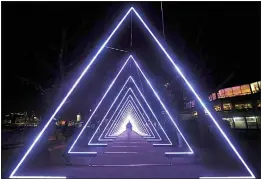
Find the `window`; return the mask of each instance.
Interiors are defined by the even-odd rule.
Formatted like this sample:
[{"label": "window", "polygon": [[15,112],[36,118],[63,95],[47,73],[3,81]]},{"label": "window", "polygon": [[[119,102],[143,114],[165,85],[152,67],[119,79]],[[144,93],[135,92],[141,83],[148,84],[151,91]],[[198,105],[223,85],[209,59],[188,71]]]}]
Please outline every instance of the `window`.
[{"label": "window", "polygon": [[225,91],[222,89],[218,91],[218,98],[225,98]]},{"label": "window", "polygon": [[214,107],[215,111],[218,111],[216,112],[221,111],[221,106],[219,105],[215,105]]},{"label": "window", "polygon": [[216,93],[212,93],[212,99],[215,100],[217,99]]},{"label": "window", "polygon": [[240,86],[234,86],[236,87],[232,87],[232,91],[234,96],[238,96],[242,95],[242,92]]},{"label": "window", "polygon": [[224,111],[228,111],[232,110],[232,104],[230,103],[224,103],[223,106]]},{"label": "window", "polygon": [[251,92],[249,84],[245,84],[247,85],[241,85],[241,87],[242,95],[246,95],[251,94]]},{"label": "window", "polygon": [[228,121],[229,124],[231,128],[235,128],[235,127],[234,123],[233,118],[222,118],[223,120]]},{"label": "window", "polygon": [[241,104],[235,104],[235,109],[239,110],[246,109],[252,109],[252,104],[250,103],[245,103]]},{"label": "window", "polygon": [[248,129],[257,129],[257,124],[256,117],[252,116],[253,117],[246,117],[247,125],[248,125]]},{"label": "window", "polygon": [[259,92],[258,82],[255,82],[250,84],[252,92],[252,93],[256,93]]},{"label": "window", "polygon": [[198,115],[197,111],[193,111],[192,114],[192,116],[197,117]]},{"label": "window", "polygon": [[246,129],[246,125],[245,118],[243,117],[235,117],[233,118],[235,123],[235,128],[240,129]]},{"label": "window", "polygon": [[233,95],[232,88],[226,88],[224,89],[225,93],[225,97],[233,97]]},{"label": "window", "polygon": [[209,101],[212,101],[213,100],[212,95],[212,93],[209,97]]}]

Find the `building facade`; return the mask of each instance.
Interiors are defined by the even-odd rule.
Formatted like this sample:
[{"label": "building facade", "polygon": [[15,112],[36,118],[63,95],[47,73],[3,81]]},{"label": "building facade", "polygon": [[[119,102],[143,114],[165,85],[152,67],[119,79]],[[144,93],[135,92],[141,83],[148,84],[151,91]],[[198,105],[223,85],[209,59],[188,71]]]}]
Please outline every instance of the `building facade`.
[{"label": "building facade", "polygon": [[[216,113],[215,115],[220,119],[224,120],[228,122],[231,128],[237,129],[250,130],[261,130],[261,81],[253,82],[254,83],[247,84],[221,89],[216,92],[210,94],[208,98],[208,106],[212,108]],[[184,106],[184,110],[181,115],[183,119],[191,120],[195,120],[198,116],[198,108],[199,104],[194,99],[189,101],[185,101]],[[209,115],[206,113],[205,111],[205,115]]]}]

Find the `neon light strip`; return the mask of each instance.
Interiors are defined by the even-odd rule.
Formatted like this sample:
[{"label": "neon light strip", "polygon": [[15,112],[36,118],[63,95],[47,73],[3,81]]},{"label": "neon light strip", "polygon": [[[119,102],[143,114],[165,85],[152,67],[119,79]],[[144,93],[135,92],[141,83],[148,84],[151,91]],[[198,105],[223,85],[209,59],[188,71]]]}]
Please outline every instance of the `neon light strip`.
[{"label": "neon light strip", "polygon": [[[121,89],[117,96],[115,98],[113,102],[105,115],[100,123],[101,124],[97,127],[99,128],[109,113],[112,108],[114,104],[117,100],[121,93],[124,89],[126,85],[130,79],[131,78],[128,78]],[[98,130],[96,128],[96,130],[91,139],[92,139],[94,135],[95,135]],[[123,100],[127,94],[127,92],[126,92],[122,100],[123,102]],[[116,113],[117,110],[120,105],[118,105],[118,106],[114,113]],[[125,62],[129,62],[127,61],[131,58],[127,58],[129,59]],[[126,65],[127,63],[125,63],[125,67]],[[111,116],[111,118],[110,121],[112,118]]]},{"label": "neon light strip", "polygon": [[237,176],[233,177],[200,177],[198,178],[211,179],[224,179],[222,178],[227,179],[239,179],[243,178],[244,179],[250,178],[254,178],[256,177],[248,176],[235,177]]},{"label": "neon light strip", "polygon": [[135,108],[136,109],[137,109],[142,118],[146,121],[146,123],[147,128],[148,127],[150,131],[153,135],[154,136],[145,136],[142,138],[151,139],[154,141],[157,140],[157,141],[160,139],[154,139],[156,138],[150,127],[150,123],[149,125],[150,122],[148,119],[149,122],[147,122],[144,117],[143,115],[136,104],[134,102]]},{"label": "neon light strip", "polygon": [[[230,146],[236,154],[252,177],[255,178],[255,176],[250,169],[241,156],[227,136],[223,131],[212,115],[203,102],[192,86],[188,81],[176,64],[174,62],[170,56],[165,49],[158,40],[146,24],[135,9],[132,7],[131,9],[133,10],[139,19],[147,30],[151,35],[161,49],[167,57],[172,64],[176,70],[186,83],[187,84],[189,88],[198,100],[204,109],[209,115],[214,123],[218,128],[221,133]],[[183,136],[182,133],[180,133],[183,139],[186,141]],[[169,115],[168,111],[166,111],[168,115]],[[191,149],[190,149],[191,151],[193,150]],[[149,83],[148,80],[147,82]],[[179,130],[178,127],[177,129]]]},{"label": "neon light strip", "polygon": [[70,154],[97,154],[97,152],[70,152]]},{"label": "neon light strip", "polygon": [[[148,124],[148,127],[151,133],[154,135],[152,137],[144,137],[144,138],[153,138],[153,140],[155,140],[155,136],[150,127],[149,127],[149,123],[151,123],[152,126],[154,127],[151,121],[149,120],[149,118],[147,118],[149,122],[149,123],[146,122]],[[139,113],[145,121],[146,121],[142,113],[141,112],[135,102],[133,103],[138,111]],[[142,112],[146,113],[145,111]],[[156,140],[158,140],[157,138]],[[132,100],[134,101],[133,99]],[[154,128],[156,130],[155,128]],[[139,102],[139,101],[138,101]],[[157,132],[157,131],[156,132]]]},{"label": "neon light strip", "polygon": [[165,152],[165,155],[171,155],[184,154],[193,154],[193,152],[188,153],[190,152]]},{"label": "neon light strip", "polygon": [[132,101],[130,99],[130,104],[132,108],[132,111],[135,111],[132,113],[134,117],[138,119],[137,121],[140,125],[141,124],[142,127],[145,128],[145,129],[149,135],[145,136],[142,137],[151,137],[151,135],[149,131],[147,130],[146,119],[144,122],[143,118],[141,118],[140,114],[139,114],[134,106]]},{"label": "neon light strip", "polygon": [[13,176],[8,178],[34,178],[32,179],[41,178],[67,178],[63,176]]},{"label": "neon light strip", "polygon": [[[157,140],[162,141],[162,140],[154,125],[152,123],[146,112],[142,106],[140,102],[135,94],[136,93],[133,93],[134,97],[138,103],[145,115],[149,121],[156,132],[159,138],[160,139],[150,139],[154,141],[155,140]],[[139,110],[138,106],[137,109]],[[135,105],[137,104],[135,103],[134,103]],[[142,114],[141,111],[140,113]],[[159,123],[157,120],[156,121]]]},{"label": "neon light strip", "polygon": [[121,154],[134,153],[139,153],[137,152],[105,152],[103,153],[110,154]]},{"label": "neon light strip", "polygon": [[[126,60],[126,61],[116,76],[106,91],[104,95],[96,107],[92,114],[89,118],[79,134],[74,142],[70,148],[68,153],[70,153],[75,144],[78,140],[82,133],[84,131],[88,124],[91,119],[99,107],[102,102],[106,96],[107,94],[110,90],[114,84],[120,74],[121,73],[128,62],[131,56]],[[120,89],[123,90],[123,89],[124,88]],[[127,81],[126,82],[127,84]]]},{"label": "neon light strip", "polygon": [[[105,128],[99,138],[99,140],[107,140],[105,139],[100,139],[106,129],[111,121],[112,121],[112,119],[116,113],[121,104],[125,98],[125,96],[121,101],[117,108],[114,112],[114,113],[108,122]],[[117,114],[116,118],[116,120],[119,116],[123,111],[123,107],[122,107],[119,113]],[[130,96],[129,95],[126,101],[123,106],[125,105]],[[113,140],[111,139],[106,139],[109,140]],[[125,93],[127,94],[127,93],[129,90]],[[131,78],[126,79],[128,80]],[[146,121],[145,118],[144,120]],[[102,120],[101,123],[103,122]]]},{"label": "neon light strip", "polygon": [[[116,148],[120,148],[133,147],[142,147],[140,146],[112,146],[110,147]],[[146,147],[148,146],[143,146]]]},{"label": "neon light strip", "polygon": [[[137,63],[133,57],[131,55],[131,58],[134,62],[141,73],[142,75],[145,79],[148,85],[149,85],[157,99],[158,99],[161,105],[167,113],[172,122],[182,137],[188,147],[191,153],[192,152],[193,152],[192,148],[190,146],[183,135],[180,130],[176,124],[168,111],[165,106],[162,102],[159,96],[156,92],[147,78]],[[135,82],[134,81],[135,86],[137,86]],[[135,80],[133,79],[132,79],[133,81]],[[141,93],[140,94],[143,96]],[[139,91],[140,93],[140,90]]]},{"label": "neon light strip", "polygon": [[[93,138],[97,132],[99,128],[107,116],[110,111],[114,105],[115,101],[116,102],[122,91],[126,85],[130,78],[128,78],[120,91],[114,100],[109,109],[100,123],[95,132],[91,138],[88,144],[89,145],[100,145],[98,144],[92,144],[91,142]],[[127,94],[127,92],[130,90],[128,90],[124,96],[123,99],[124,99]],[[114,111],[118,111],[117,110],[119,106],[118,106],[116,110]],[[122,99],[121,103],[123,101]],[[78,138],[80,136],[79,134]]]},{"label": "neon light strip", "polygon": [[[151,108],[147,102],[145,98],[142,94],[135,82],[133,78],[131,76],[130,78],[134,84],[135,86],[138,90],[143,99],[150,110],[154,117],[157,121],[161,129],[167,138],[169,142],[169,145],[172,145],[172,143],[164,130],[159,122],[159,121],[156,116],[153,112]],[[131,89],[133,95],[135,96],[135,95]]]},{"label": "neon light strip", "polygon": [[[134,121],[132,121],[132,118],[137,119],[135,115],[134,117],[134,113],[132,108],[134,107],[132,105],[131,107],[129,100],[128,103],[124,110],[124,114],[119,118],[119,121],[121,121],[121,126],[119,127],[122,127],[121,129],[124,130],[121,132],[117,131],[118,135],[119,134],[125,131],[125,129],[124,131],[125,128],[125,124],[124,126],[122,126],[124,122],[125,123],[127,124],[128,123],[127,121],[128,119],[126,118],[130,115],[128,114],[131,113],[131,120],[133,125],[133,129],[134,128],[136,127],[138,131],[137,130],[136,132],[142,136],[145,136],[139,133],[141,132],[142,134],[144,132],[141,131],[144,131],[144,128],[140,125],[142,125],[141,123],[137,121],[137,124],[134,119]],[[141,126],[141,130],[139,129]],[[145,133],[143,134],[145,134],[148,135]],[[117,134],[116,136],[118,136]],[[134,129],[133,130],[135,131]]]},{"label": "neon light strip", "polygon": [[[146,124],[145,125],[143,121],[140,117],[140,115],[138,115],[136,110],[133,104],[131,102],[130,106],[131,105],[133,111],[134,109],[133,116],[134,114],[136,118],[138,118],[139,122],[138,120],[139,124],[142,123],[142,125],[143,125],[147,128]],[[116,128],[116,126],[118,130],[119,126],[120,128],[119,123],[120,122],[117,122],[117,127],[116,124],[113,129],[114,129],[115,132]],[[122,117],[121,119],[118,120],[117,118],[115,121],[119,121],[121,120],[122,122]],[[144,137],[148,137],[148,136],[151,137],[151,135],[147,135],[147,136],[142,136]],[[115,134],[112,135],[115,136]],[[146,123],[146,121],[144,122]]]},{"label": "neon light strip", "polygon": [[[146,130],[146,126],[142,120],[142,119],[139,119],[141,118],[137,116],[137,112],[133,105],[131,101],[127,103],[131,103],[129,105],[133,108],[132,111],[134,108],[134,113],[133,113],[139,121],[141,120],[142,121],[137,123],[139,123],[139,126],[141,122],[142,123],[142,127],[143,125]],[[116,127],[119,128],[118,124],[119,126],[119,122],[117,123],[117,127],[115,124],[114,131],[116,130]],[[114,136],[116,135],[111,135]],[[121,119],[117,120],[119,121],[119,120]]]},{"label": "neon light strip", "polygon": [[[255,178],[254,174],[252,172],[249,168],[230,140],[228,138],[214,118],[205,105],[201,99],[197,94],[194,89],[191,85],[187,80],[183,74],[173,61],[169,54],[166,51],[157,39],[143,20],[133,7],[131,7],[110,35],[99,49],[95,55],[79,77],[76,81],[73,86],[62,101],[58,107],[45,126],[38,135],[35,139],[34,141],[27,151],[18,164],[12,172],[10,176],[10,178],[14,177],[14,175],[20,166],[28,155],[50,123],[60,109],[63,105],[74,89],[77,86],[81,79],[88,70],[98,56],[118,29],[129,14],[133,10],[142,23],[165,54],[186,83],[192,92],[196,97],[200,103],[207,112],[216,126],[217,126],[219,130],[230,146],[236,154],[253,178]],[[18,177],[17,175],[16,178]],[[28,175],[27,178],[29,177]]]},{"label": "neon light strip", "polygon": [[[113,128],[108,130],[108,132],[110,131],[110,133],[112,133],[112,131],[114,131],[115,130],[115,126],[116,126],[116,121],[118,121],[118,119],[117,120],[114,120],[114,123],[112,124],[110,128]],[[129,96],[131,98],[132,101],[134,101],[133,98],[131,96]],[[146,121],[145,118],[142,119],[145,121],[146,124]],[[110,134],[111,137],[113,136]],[[145,124],[144,125],[146,126]],[[133,103],[132,103],[133,104]],[[136,109],[135,109],[136,110]],[[136,111],[137,112],[137,111]],[[143,115],[142,116],[143,116]],[[115,124],[114,123],[115,123]],[[114,125],[113,124],[114,124]],[[112,127],[113,126],[113,127]]]},{"label": "neon light strip", "polygon": [[[114,105],[114,104],[117,100],[119,96],[129,80],[129,78],[125,83],[120,91],[114,100],[109,109],[100,123],[95,132],[92,136],[89,142],[88,141],[88,145],[92,145],[92,144],[91,142],[93,138],[97,132],[99,128],[107,116],[110,111]],[[125,98],[125,97],[127,94],[127,92],[126,92],[123,98]],[[95,143],[94,145],[96,145]]]},{"label": "neon light strip", "polygon": [[169,166],[169,164],[131,164],[123,165],[125,164],[121,165],[92,165],[92,167],[135,167],[150,166]]},{"label": "neon light strip", "polygon": [[[157,122],[158,122],[159,126],[161,126],[157,118],[150,107],[145,98],[143,98],[143,99],[146,103],[150,110]],[[145,111],[139,101],[137,97],[132,90],[131,91],[135,98],[138,102],[143,111]],[[168,139],[168,137],[163,128],[161,127],[162,130],[166,136]],[[137,85],[134,86],[139,90],[140,94],[141,93]],[[159,134],[157,133],[160,138],[160,142],[162,140]],[[156,131],[157,131],[152,123],[150,124],[153,126]],[[149,118],[146,113],[144,114],[147,116],[148,120]],[[132,79],[131,75],[129,78]],[[111,135],[110,133],[109,135]],[[133,80],[132,81],[133,83]]]},{"label": "neon light strip", "polygon": [[[70,90],[64,98],[53,114],[50,118],[47,123],[35,139],[34,141],[27,151],[18,164],[12,172],[10,176],[10,178],[15,177],[21,177],[19,176],[14,176],[14,175],[23,162],[37,142],[44,132],[51,122],[52,120],[64,104],[73,91],[76,87],[82,78],[89,69],[96,59],[101,52],[118,29],[124,21],[128,15],[133,9],[131,7],[115,28],[110,35],[102,45],[94,56],[90,62],[86,67],[74,84]],[[110,89],[112,85],[108,88]],[[49,177],[44,177],[47,178],[51,178]],[[26,176],[27,178],[30,176]],[[113,83],[114,85],[114,82]]]},{"label": "neon light strip", "polygon": [[[139,113],[141,116],[144,122],[145,121],[146,124],[146,121],[144,117],[138,108]],[[155,136],[154,133],[152,131],[149,126],[147,126],[145,125],[146,127],[148,127],[150,131],[153,134],[153,137],[150,138],[155,138]],[[133,101],[133,102],[135,105],[137,109],[137,105],[135,103],[132,97],[130,96]],[[133,107],[134,107],[134,106]],[[135,109],[136,110],[136,109]],[[136,111],[137,112],[137,111]],[[115,120],[116,121],[116,120]]]}]

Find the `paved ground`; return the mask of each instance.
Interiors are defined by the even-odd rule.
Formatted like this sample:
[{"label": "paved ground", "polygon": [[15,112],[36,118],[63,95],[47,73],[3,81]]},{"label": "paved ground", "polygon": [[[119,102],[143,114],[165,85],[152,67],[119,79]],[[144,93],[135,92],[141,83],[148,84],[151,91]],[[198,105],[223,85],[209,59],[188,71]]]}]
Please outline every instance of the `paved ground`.
[{"label": "paved ground", "polygon": [[233,176],[246,175],[245,170],[233,162],[229,162],[225,154],[216,154],[207,157],[209,162],[197,162],[194,156],[190,157],[178,156],[172,159],[172,165],[170,165],[170,160],[163,153],[167,151],[176,151],[180,150],[179,148],[161,147],[154,147],[151,143],[134,133],[128,138],[127,134],[123,133],[106,147],[81,148],[87,151],[98,151],[98,156],[90,159],[82,154],[72,156],[73,166],[65,166],[64,162],[61,156],[64,144],[54,145],[47,156],[43,154],[39,154],[35,159],[31,161],[31,164],[17,172],[19,175],[30,176],[36,175],[59,176],[67,176],[67,178],[196,178],[202,176]]}]

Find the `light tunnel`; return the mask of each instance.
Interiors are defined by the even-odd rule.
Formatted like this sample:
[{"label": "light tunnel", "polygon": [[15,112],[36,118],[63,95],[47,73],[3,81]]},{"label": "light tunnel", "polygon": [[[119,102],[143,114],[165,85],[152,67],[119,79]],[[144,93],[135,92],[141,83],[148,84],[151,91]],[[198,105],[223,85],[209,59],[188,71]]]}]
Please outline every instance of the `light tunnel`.
[{"label": "light tunnel", "polygon": [[[109,42],[119,28],[126,19],[132,11],[136,15],[147,31],[154,40],[158,46],[163,52],[173,67],[173,68],[181,77],[184,81],[191,92],[196,98],[199,102],[205,111],[206,110],[211,120],[220,133],[223,138],[231,149],[236,155],[239,160],[243,165],[250,175],[248,176],[237,176],[217,177],[213,177],[203,176],[200,178],[255,178],[253,173],[237,150],[216,120],[210,112],[198,94],[183,73],[175,63],[170,55],[162,45],[141,17],[139,13],[132,7],[131,7],[106,39],[92,58],[89,63],[75,82],[69,91],[50,117],[46,124],[36,137],[33,142],[25,153],[21,159],[12,171],[9,178],[66,178],[66,176],[47,176],[49,175],[44,176],[40,175],[28,176],[20,176],[16,175],[17,171],[22,165],[24,161],[28,156],[33,149],[35,147],[36,143],[40,141],[41,137],[51,123],[53,119],[63,106],[71,94],[78,85],[82,78],[88,71],[92,65],[104,48]],[[148,79],[131,55],[125,63],[123,67],[114,79],[95,109],[78,136],[70,148],[68,153],[72,152],[73,147],[77,142],[82,133],[85,129],[87,125],[95,113],[115,82],[117,78],[129,60],[132,59],[136,65],[155,95],[178,131],[181,135],[183,139],[188,147],[190,151],[187,153],[193,153],[193,151],[182,133],[171,116],[169,112],[161,100],[159,96],[152,86]],[[136,85],[131,76],[130,78],[134,83],[136,87]],[[144,97],[141,93],[141,95],[144,100]]]}]

